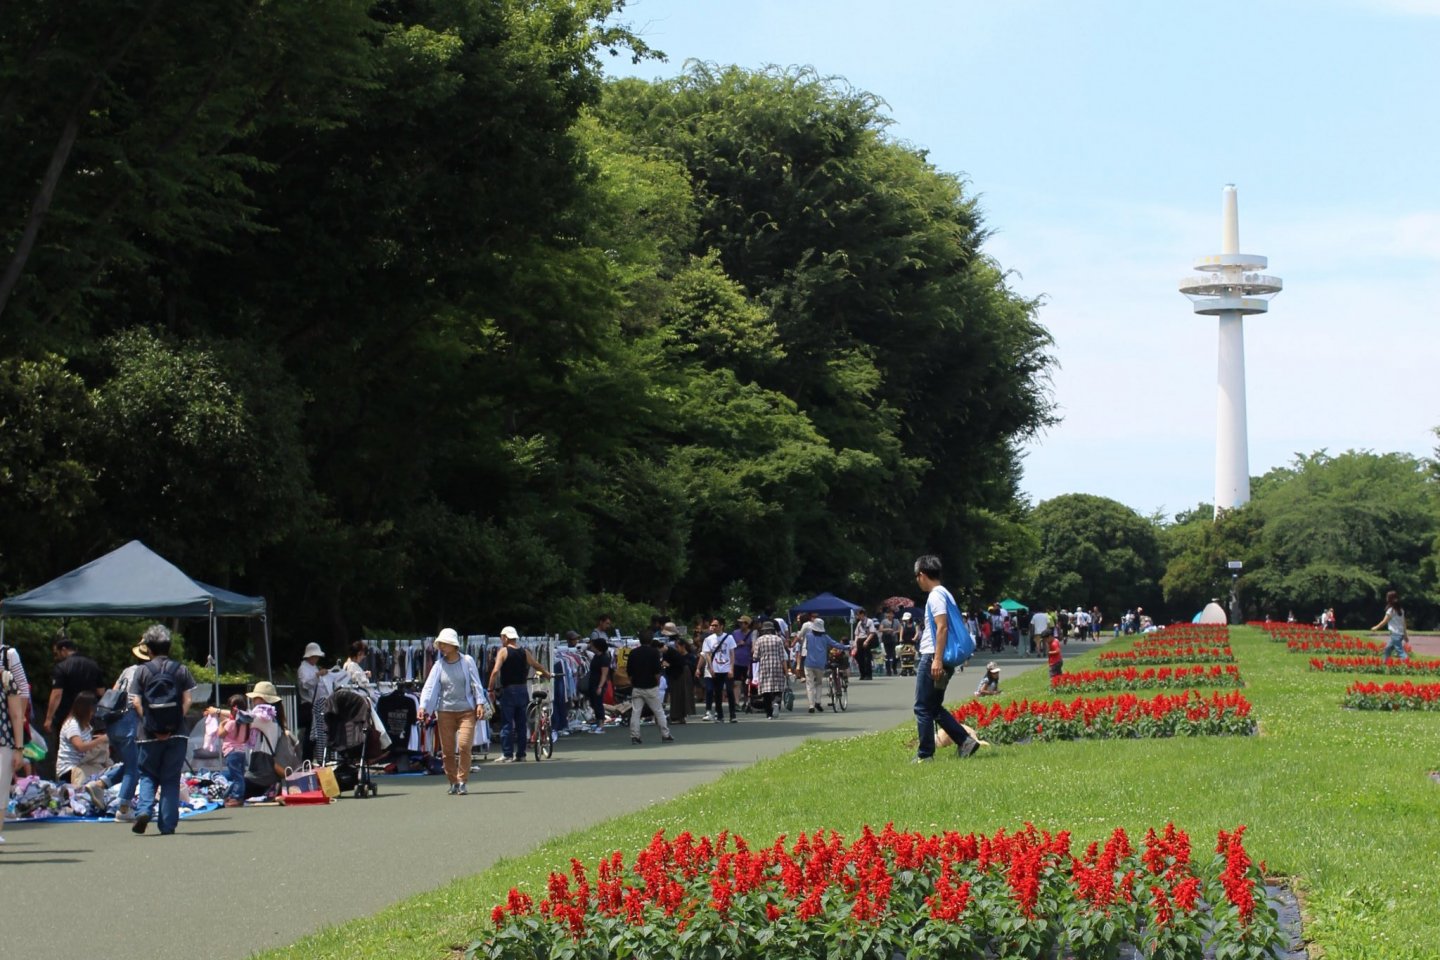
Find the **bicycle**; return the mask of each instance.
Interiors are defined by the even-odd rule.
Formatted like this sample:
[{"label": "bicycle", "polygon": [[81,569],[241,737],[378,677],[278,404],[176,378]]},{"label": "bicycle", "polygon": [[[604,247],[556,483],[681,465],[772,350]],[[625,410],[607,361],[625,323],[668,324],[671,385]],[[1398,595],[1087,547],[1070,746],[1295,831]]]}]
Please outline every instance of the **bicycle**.
[{"label": "bicycle", "polygon": [[839,665],[831,665],[828,669],[829,681],[828,685],[831,710],[837,712],[846,711],[848,707],[848,680],[844,675]]},{"label": "bicycle", "polygon": [[538,690],[531,693],[531,701],[527,709],[527,726],[530,731],[530,741],[536,761],[551,758],[553,754],[555,735],[552,728],[552,706],[548,701],[548,691]]}]

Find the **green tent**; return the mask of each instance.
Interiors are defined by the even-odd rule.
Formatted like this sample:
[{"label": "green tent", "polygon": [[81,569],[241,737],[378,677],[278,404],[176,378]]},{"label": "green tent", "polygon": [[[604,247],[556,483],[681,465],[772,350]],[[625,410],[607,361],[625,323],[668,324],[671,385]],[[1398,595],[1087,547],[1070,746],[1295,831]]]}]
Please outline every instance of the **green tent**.
[{"label": "green tent", "polygon": [[1025,605],[1013,599],[1005,599],[1000,602],[999,606],[1006,611],[1013,613],[1020,611],[1024,611],[1028,612],[1029,608]]}]

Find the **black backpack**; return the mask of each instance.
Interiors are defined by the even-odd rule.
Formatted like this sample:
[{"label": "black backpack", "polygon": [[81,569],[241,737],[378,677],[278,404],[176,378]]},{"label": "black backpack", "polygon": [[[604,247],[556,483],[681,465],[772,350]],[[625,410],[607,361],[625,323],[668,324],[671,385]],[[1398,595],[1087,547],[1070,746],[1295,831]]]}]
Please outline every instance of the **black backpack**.
[{"label": "black backpack", "polygon": [[167,658],[159,661],[151,661],[141,669],[139,698],[144,709],[143,722],[145,730],[152,735],[168,735],[180,732],[183,717],[182,696],[177,675],[178,668],[174,661]]}]

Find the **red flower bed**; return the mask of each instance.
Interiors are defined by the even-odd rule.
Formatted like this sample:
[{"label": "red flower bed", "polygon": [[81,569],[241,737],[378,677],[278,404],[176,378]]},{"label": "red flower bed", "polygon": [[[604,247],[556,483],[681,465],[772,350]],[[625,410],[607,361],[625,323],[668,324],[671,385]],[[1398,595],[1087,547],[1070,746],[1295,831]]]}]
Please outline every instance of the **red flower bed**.
[{"label": "red flower bed", "polygon": [[1440,683],[1418,684],[1409,681],[1400,683],[1388,682],[1383,684],[1369,683],[1356,683],[1347,688],[1344,705],[1358,709],[1381,710],[1440,710]]},{"label": "red flower bed", "polygon": [[1232,663],[1235,659],[1229,644],[1222,646],[1173,646],[1145,648],[1128,651],[1108,651],[1100,653],[1098,658],[1100,662],[1113,665],[1122,664],[1153,665],[1180,663]]},{"label": "red flower bed", "polygon": [[1385,650],[1386,644],[1375,641],[1352,638],[1339,639],[1289,640],[1287,646],[1287,652],[1340,652],[1363,653],[1381,653]]},{"label": "red flower bed", "polygon": [[1161,695],[1145,700],[1128,693],[1097,697],[1078,697],[1070,701],[1013,701],[1005,705],[973,699],[952,712],[959,721],[975,727],[983,739],[996,743],[1082,739],[1137,738],[1208,735],[1247,735],[1254,732],[1254,722],[1250,718],[1251,705],[1241,692],[1217,693],[1204,697],[1192,690],[1179,695]]},{"label": "red flower bed", "polygon": [[1201,624],[1188,623],[1168,626],[1158,631],[1139,635],[1135,641],[1135,646],[1199,644],[1224,645],[1229,643],[1229,633],[1227,625]]},{"label": "red flower bed", "polygon": [[1329,672],[1390,674],[1399,675],[1431,675],[1440,676],[1440,660],[1406,660],[1373,656],[1347,657],[1310,658],[1310,666],[1312,670]]},{"label": "red flower bed", "polygon": [[1221,687],[1240,687],[1242,682],[1238,668],[1233,665],[1214,664],[1209,666],[1165,666],[1140,669],[1133,667],[1109,670],[1080,671],[1062,674],[1051,679],[1051,690],[1060,691],[1088,692],[1107,690],[1135,690],[1160,688]]},{"label": "red flower bed", "polygon": [[1214,857],[1193,859],[1189,836],[1172,825],[1147,832],[1138,848],[1121,828],[1076,853],[1069,832],[1052,834],[1028,824],[1014,834],[929,834],[865,827],[853,842],[825,829],[753,848],[740,836],[695,837],[687,832],[668,840],[660,831],[628,866],[620,850],[600,860],[593,874],[577,859],[563,872],[552,872],[540,901],[517,888],[490,913],[494,930],[472,944],[468,956],[505,960],[559,957],[723,957],[741,960],[843,957],[888,959],[897,953],[916,959],[1055,956],[1116,957],[1126,943],[1142,948],[1146,957],[1198,957],[1202,939],[1227,959],[1258,960],[1282,942],[1275,914],[1265,901],[1263,878],[1243,845],[1244,826],[1219,834]]}]

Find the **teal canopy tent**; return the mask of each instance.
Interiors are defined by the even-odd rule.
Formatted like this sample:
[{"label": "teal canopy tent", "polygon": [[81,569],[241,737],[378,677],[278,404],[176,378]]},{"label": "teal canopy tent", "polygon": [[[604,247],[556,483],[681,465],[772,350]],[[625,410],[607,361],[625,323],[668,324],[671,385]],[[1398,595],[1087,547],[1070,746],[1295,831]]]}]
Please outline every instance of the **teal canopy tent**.
[{"label": "teal canopy tent", "polygon": [[218,676],[220,669],[218,619],[228,617],[259,618],[264,632],[266,677],[271,678],[270,630],[265,598],[245,596],[197,581],[135,539],[115,550],[24,594],[0,600],[0,639],[3,639],[5,618],[153,617],[204,618],[208,621],[209,651]]},{"label": "teal canopy tent", "polygon": [[1029,607],[1013,599],[1005,599],[1000,602],[999,606],[1006,611],[1013,613],[1024,611],[1028,612]]}]

